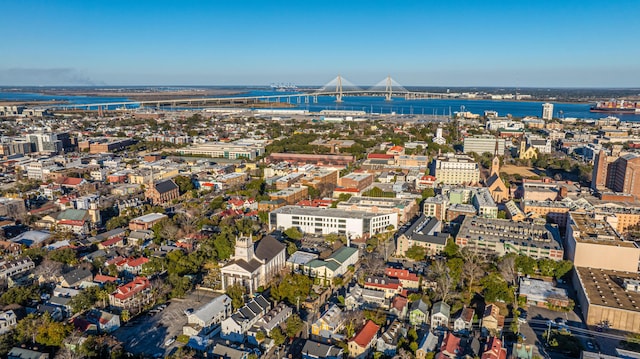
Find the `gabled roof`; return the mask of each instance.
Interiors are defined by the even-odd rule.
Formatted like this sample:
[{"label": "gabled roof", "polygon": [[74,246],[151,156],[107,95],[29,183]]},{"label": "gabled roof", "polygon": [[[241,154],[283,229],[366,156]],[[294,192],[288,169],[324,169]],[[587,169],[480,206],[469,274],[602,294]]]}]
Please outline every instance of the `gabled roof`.
[{"label": "gabled roof", "polygon": [[85,220],[88,213],[86,210],[72,209],[68,209],[59,213],[57,217],[57,220]]},{"label": "gabled roof", "polygon": [[507,355],[507,352],[505,348],[503,348],[502,341],[495,337],[491,337],[487,343],[487,348],[482,355],[481,359],[506,359]]},{"label": "gabled roof", "polygon": [[463,309],[459,317],[461,319],[465,322],[469,323],[472,322],[475,311],[473,308],[463,308]]},{"label": "gabled roof", "polygon": [[439,313],[447,317],[451,316],[450,315],[450,306],[446,303],[442,301],[435,303],[432,308],[432,315],[438,313]]},{"label": "gabled roof", "polygon": [[363,327],[350,341],[355,343],[361,347],[366,347],[373,339],[376,335],[380,328],[377,324],[375,324],[372,320],[368,320]]},{"label": "gabled roof", "polygon": [[321,358],[319,359],[330,357],[337,357],[341,355],[342,349],[339,347],[309,340],[307,340],[302,350],[302,353],[312,357]]},{"label": "gabled roof", "polygon": [[327,260],[332,260],[337,262],[340,264],[344,263],[347,259],[351,257],[353,254],[358,252],[358,249],[349,247],[342,247],[339,249],[331,255],[329,256]]},{"label": "gabled roof", "polygon": [[92,273],[88,270],[83,268],[77,268],[67,273],[62,275],[63,279],[70,285],[72,286],[76,284],[86,278],[90,278],[92,277]]},{"label": "gabled roof", "polygon": [[176,183],[172,180],[165,180],[167,181],[156,182],[154,186],[157,191],[161,194],[166,193],[168,192],[179,188]]},{"label": "gabled roof", "polygon": [[285,249],[285,246],[272,236],[269,235],[262,238],[257,244],[255,251],[255,255],[258,259],[262,260],[266,259],[268,261],[275,257],[282,251]]}]

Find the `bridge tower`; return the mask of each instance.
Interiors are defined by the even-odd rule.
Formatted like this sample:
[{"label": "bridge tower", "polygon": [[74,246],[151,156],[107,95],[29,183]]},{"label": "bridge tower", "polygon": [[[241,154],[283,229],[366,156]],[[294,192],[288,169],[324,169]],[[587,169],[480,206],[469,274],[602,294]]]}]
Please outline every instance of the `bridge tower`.
[{"label": "bridge tower", "polygon": [[393,86],[391,76],[389,75],[386,80],[385,93],[386,93],[385,96],[386,101],[390,101],[392,100],[393,90],[392,92]]},{"label": "bridge tower", "polygon": [[342,100],[343,94],[342,79],[340,75],[339,74],[337,78],[336,89],[336,102],[340,103]]}]

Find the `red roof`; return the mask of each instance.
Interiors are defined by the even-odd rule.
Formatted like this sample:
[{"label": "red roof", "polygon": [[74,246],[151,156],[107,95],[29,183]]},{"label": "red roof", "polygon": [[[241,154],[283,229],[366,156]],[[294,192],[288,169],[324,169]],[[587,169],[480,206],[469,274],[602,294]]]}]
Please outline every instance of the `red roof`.
[{"label": "red roof", "polygon": [[81,178],[75,178],[69,177],[71,178],[66,178],[62,183],[63,185],[72,186],[76,186],[81,184],[84,180]]},{"label": "red roof", "polygon": [[125,238],[121,237],[115,237],[106,240],[102,242],[101,243],[102,246],[107,247],[115,244],[121,241]]},{"label": "red roof", "polygon": [[128,260],[127,265],[131,267],[137,267],[149,262],[149,259],[145,257],[138,257],[140,258],[130,259]]},{"label": "red roof", "polygon": [[481,359],[506,359],[507,355],[506,349],[503,348],[501,340],[495,337],[491,337],[487,343],[487,347],[486,351],[482,355]]},{"label": "red roof", "polygon": [[117,288],[117,289],[113,296],[121,300],[125,300],[134,296],[145,289],[150,287],[150,281],[145,277],[137,277],[132,281]]},{"label": "red roof", "polygon": [[404,150],[404,147],[396,145],[396,146],[391,147],[389,150],[389,151],[393,151],[400,152]]},{"label": "red roof", "polygon": [[442,343],[441,348],[441,352],[445,352],[451,354],[458,354],[460,347],[460,345],[461,339],[455,336],[450,332],[448,332],[445,337]]},{"label": "red roof", "polygon": [[388,276],[392,278],[397,278],[401,280],[414,281],[419,282],[419,278],[416,274],[412,273],[407,270],[404,269],[386,268],[385,273]]},{"label": "red roof", "polygon": [[303,200],[299,201],[296,205],[308,207],[330,207],[332,204],[332,200],[325,200],[315,199],[313,200]]},{"label": "red roof", "polygon": [[123,256],[119,256],[117,257],[116,257],[106,261],[106,264],[109,265],[113,264],[117,266],[124,265],[122,264],[126,263],[126,258],[122,257]]},{"label": "red roof", "polygon": [[101,283],[116,282],[118,278],[106,275],[98,274],[94,277],[94,282]]},{"label": "red roof", "polygon": [[406,307],[408,302],[407,298],[400,296],[395,296],[393,300],[392,301],[391,307],[397,309],[395,310],[401,311]]},{"label": "red roof", "polygon": [[380,282],[381,283],[377,283],[373,281],[370,281],[370,277],[365,280],[365,287],[373,287],[387,289],[392,289],[396,290],[402,287],[401,283],[392,281],[393,280],[384,280],[384,283]]},{"label": "red roof", "polygon": [[337,188],[333,191],[336,192],[354,193],[358,193],[361,191],[357,188],[348,188],[340,187],[342,188]]},{"label": "red roof", "polygon": [[64,219],[66,220],[61,220],[57,223],[60,225],[81,226],[83,226],[85,222],[86,221],[80,220],[74,220]]},{"label": "red roof", "polygon": [[363,328],[350,340],[362,347],[366,347],[373,340],[380,328],[377,324],[375,324],[372,320],[368,320],[365,324]]},{"label": "red roof", "polygon": [[383,154],[371,153],[366,157],[369,159],[393,159],[394,157],[393,155],[387,154]]}]

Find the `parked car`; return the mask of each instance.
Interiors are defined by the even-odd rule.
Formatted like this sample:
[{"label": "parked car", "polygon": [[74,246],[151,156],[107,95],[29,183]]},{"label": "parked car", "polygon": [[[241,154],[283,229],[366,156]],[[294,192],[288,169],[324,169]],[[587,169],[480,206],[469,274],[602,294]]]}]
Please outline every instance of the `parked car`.
[{"label": "parked car", "polygon": [[193,313],[194,311],[194,309],[193,308],[189,308],[184,310],[184,314],[188,316],[189,315]]},{"label": "parked car", "polygon": [[518,321],[521,323],[527,323],[527,318],[528,314],[527,311],[523,310],[521,310],[519,315],[518,316]]},{"label": "parked car", "polygon": [[164,344],[164,345],[168,347],[169,346],[173,344],[176,340],[176,337],[172,337],[168,339],[167,339]]}]

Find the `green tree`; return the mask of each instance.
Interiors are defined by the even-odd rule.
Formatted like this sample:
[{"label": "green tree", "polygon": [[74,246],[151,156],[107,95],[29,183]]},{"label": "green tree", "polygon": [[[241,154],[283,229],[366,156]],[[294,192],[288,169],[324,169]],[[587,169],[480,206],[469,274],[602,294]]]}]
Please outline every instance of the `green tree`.
[{"label": "green tree", "polygon": [[506,281],[497,273],[492,273],[480,279],[480,283],[483,288],[483,294],[486,302],[494,302],[500,300],[507,302],[513,299],[513,292],[509,287]]},{"label": "green tree", "polygon": [[9,289],[4,293],[0,297],[0,304],[4,305],[17,304],[23,306],[27,305],[30,300],[38,300],[40,296],[39,295],[39,289],[37,285],[32,285],[30,286],[19,286],[13,287]]},{"label": "green tree", "polygon": [[553,274],[556,279],[559,279],[566,275],[567,273],[573,269],[573,263],[570,261],[566,260],[562,260],[555,263],[555,267],[554,272]]},{"label": "green tree", "polygon": [[284,231],[284,234],[289,238],[293,240],[298,240],[302,239],[303,236],[301,232],[295,227],[290,227]]},{"label": "green tree", "polygon": [[443,254],[448,258],[452,258],[458,256],[459,256],[460,250],[459,246],[458,246],[452,238],[448,238],[445,247],[443,251]]},{"label": "green tree", "polygon": [[284,277],[275,285],[271,289],[271,297],[277,302],[284,300],[288,302],[291,305],[297,305],[299,301],[302,302],[311,294],[312,280],[308,277],[301,274],[295,274],[289,273]]},{"label": "green tree", "polygon": [[406,251],[405,256],[408,258],[418,261],[424,260],[426,256],[426,252],[424,247],[416,245],[413,245]]},{"label": "green tree", "polygon": [[519,272],[525,275],[531,275],[535,274],[536,262],[536,260],[528,256],[524,255],[519,255],[516,259],[516,267]]},{"label": "green tree", "polygon": [[422,191],[421,196],[423,200],[427,198],[433,197],[435,196],[435,192],[433,188],[427,188]]},{"label": "green tree", "polygon": [[246,289],[242,286],[238,284],[234,284],[226,288],[226,293],[232,300],[232,305],[235,310],[241,308],[244,304],[244,295]]},{"label": "green tree", "polygon": [[70,248],[65,248],[63,249],[58,249],[50,252],[48,258],[54,261],[60,262],[69,265],[74,265],[78,263],[75,250]]},{"label": "green tree", "polygon": [[293,338],[294,337],[301,331],[304,324],[300,317],[296,314],[293,314],[287,319],[286,324],[286,333],[289,338]]},{"label": "green tree", "polygon": [[282,345],[285,341],[285,337],[280,328],[281,327],[277,327],[273,329],[272,329],[270,333],[270,337],[274,340],[274,344],[277,346]]},{"label": "green tree", "polygon": [[120,316],[123,322],[127,323],[130,319],[130,314],[129,310],[126,310],[126,309],[122,311]]},{"label": "green tree", "polygon": [[191,178],[186,176],[180,175],[173,178],[173,181],[178,185],[180,194],[183,194],[194,189],[195,187],[193,182]]},{"label": "green tree", "polygon": [[544,258],[539,260],[538,260],[537,264],[538,270],[542,276],[553,276],[555,267],[555,261],[551,260],[551,259]]}]

